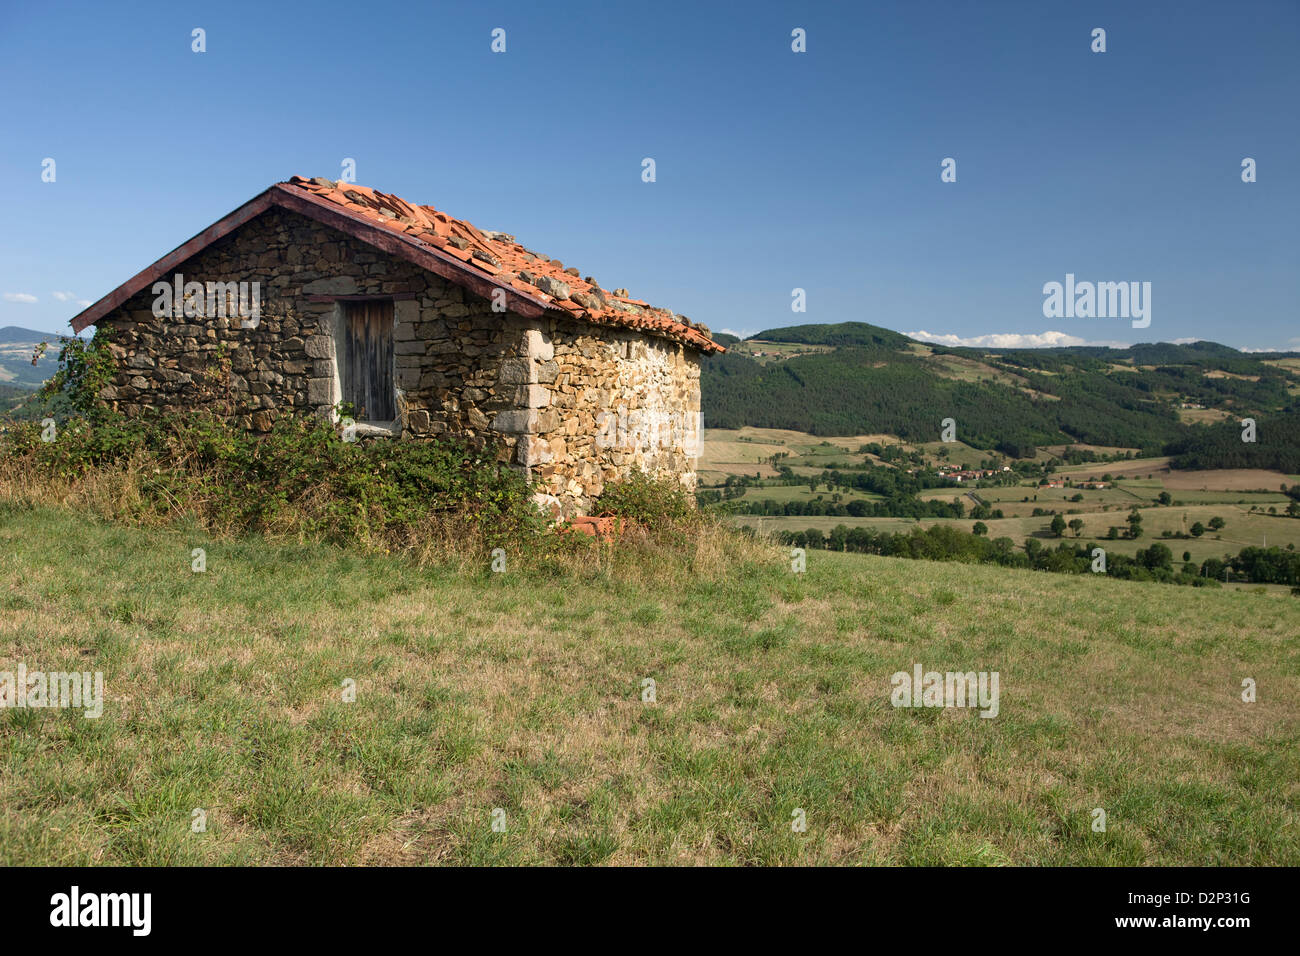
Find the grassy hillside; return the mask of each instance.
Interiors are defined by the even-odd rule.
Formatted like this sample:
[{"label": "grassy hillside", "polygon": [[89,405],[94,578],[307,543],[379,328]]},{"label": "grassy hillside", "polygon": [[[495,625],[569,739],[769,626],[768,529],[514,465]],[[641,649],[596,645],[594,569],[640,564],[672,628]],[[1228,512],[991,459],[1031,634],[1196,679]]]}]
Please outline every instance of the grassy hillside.
[{"label": "grassy hillside", "polygon": [[[59,348],[59,336],[13,326],[0,327],[0,385],[21,389],[29,392],[34,390],[56,371]],[[48,343],[46,350],[33,362],[37,347],[41,342]]]},{"label": "grassy hillside", "polygon": [[[806,574],[793,574],[784,556],[726,537],[706,536],[690,560],[626,545],[565,566],[493,574],[480,567],[422,569],[396,558],[167,530],[126,530],[68,510],[0,507],[0,667],[103,671],[108,703],[97,721],[61,711],[0,710],[0,864],[511,863],[1300,864],[1296,781],[1300,779],[1300,614],[1291,601],[1092,578],[810,552]],[[1000,672],[1000,714],[890,707],[890,675],[920,662],[926,669]],[[190,548],[207,548],[207,573],[190,572]],[[1244,677],[1258,681],[1258,702],[1240,701]],[[207,810],[207,833],[190,832],[193,809]],[[1091,831],[1091,810],[1107,810],[1107,832]],[[657,682],[657,703],[641,702],[643,679]],[[806,811],[807,833],[791,832],[794,809]],[[506,833],[492,832],[492,809],[505,810]],[[355,703],[340,700],[345,678],[357,683]]]},{"label": "grassy hillside", "polygon": [[23,413],[19,410],[26,411],[24,407],[33,396],[34,390],[26,388],[0,384],[0,418]]}]

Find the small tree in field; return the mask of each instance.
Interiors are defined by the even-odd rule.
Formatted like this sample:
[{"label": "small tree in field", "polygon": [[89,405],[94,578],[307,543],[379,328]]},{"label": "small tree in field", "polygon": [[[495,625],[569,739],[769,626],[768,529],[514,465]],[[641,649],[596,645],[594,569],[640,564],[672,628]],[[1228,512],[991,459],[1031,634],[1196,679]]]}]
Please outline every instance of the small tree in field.
[{"label": "small tree in field", "polygon": [[1063,536],[1066,526],[1066,520],[1059,514],[1054,516],[1050,525],[1050,529],[1058,538]]},{"label": "small tree in field", "polygon": [[1074,531],[1075,537],[1080,537],[1085,524],[1080,518],[1075,518],[1069,521],[1069,528]]}]

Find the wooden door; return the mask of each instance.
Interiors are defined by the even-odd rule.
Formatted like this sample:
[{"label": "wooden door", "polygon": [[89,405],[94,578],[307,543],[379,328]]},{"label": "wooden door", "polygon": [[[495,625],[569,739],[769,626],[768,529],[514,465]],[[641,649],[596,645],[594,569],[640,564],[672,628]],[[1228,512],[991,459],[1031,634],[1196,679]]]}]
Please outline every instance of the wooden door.
[{"label": "wooden door", "polygon": [[394,310],[392,301],[376,301],[349,302],[346,307],[345,342],[341,380],[344,401],[352,403],[357,421],[384,422],[395,420],[394,363],[393,332]]}]

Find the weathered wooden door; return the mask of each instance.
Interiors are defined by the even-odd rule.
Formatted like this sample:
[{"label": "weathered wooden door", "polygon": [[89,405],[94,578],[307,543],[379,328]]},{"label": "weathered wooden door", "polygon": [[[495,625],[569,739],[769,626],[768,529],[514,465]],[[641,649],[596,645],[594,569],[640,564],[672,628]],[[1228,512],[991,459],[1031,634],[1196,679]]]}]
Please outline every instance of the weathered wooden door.
[{"label": "weathered wooden door", "polygon": [[357,420],[377,422],[394,420],[395,414],[393,327],[394,310],[392,301],[363,301],[346,304],[344,365],[341,381],[344,402],[352,402]]}]

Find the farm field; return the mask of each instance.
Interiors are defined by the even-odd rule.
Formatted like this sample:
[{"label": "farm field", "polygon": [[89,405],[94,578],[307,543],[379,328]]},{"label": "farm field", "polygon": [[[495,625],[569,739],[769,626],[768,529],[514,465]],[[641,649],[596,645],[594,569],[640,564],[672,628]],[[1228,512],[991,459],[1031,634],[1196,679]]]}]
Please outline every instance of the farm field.
[{"label": "farm field", "polygon": [[823,486],[814,494],[806,484],[799,485],[773,485],[749,489],[749,494],[759,498],[772,500],[783,503],[795,501],[805,502],[819,499],[829,502],[834,498],[840,503],[845,504],[853,500],[872,501],[884,500],[882,495],[855,490],[846,490],[838,489],[833,493],[827,492]]},{"label": "farm field", "polygon": [[720,483],[728,475],[737,474],[776,477],[776,468],[764,462],[774,455],[783,453],[789,456],[781,462],[793,466],[795,471],[819,472],[833,462],[860,464],[869,456],[856,454],[861,445],[878,442],[898,443],[895,439],[880,435],[865,435],[825,439],[797,431],[746,427],[739,429],[705,429],[703,449],[698,468],[701,484],[707,485]]},{"label": "farm field", "polygon": [[800,475],[810,475],[839,464],[860,465],[868,460],[879,461],[874,455],[858,453],[858,449],[867,444],[897,445],[908,451],[921,451],[927,463],[957,465],[965,463],[974,466],[989,453],[960,442],[945,443],[941,441],[915,444],[902,443],[895,437],[882,434],[867,434],[826,438],[792,430],[747,427],[739,429],[705,429],[703,449],[698,469],[702,485],[717,484],[729,474],[753,475],[757,472],[762,477],[776,477],[776,469],[764,462],[776,454],[788,455],[781,462]]},{"label": "farm field", "polygon": [[[1142,479],[1124,481],[1113,487],[1103,489],[1008,486],[955,491],[946,489],[934,489],[919,493],[918,498],[930,500],[963,500],[968,507],[974,503],[968,495],[972,492],[1009,516],[1029,516],[1035,508],[1090,511],[1121,510],[1126,512],[1134,506],[1145,507],[1155,503],[1161,491],[1170,490],[1160,481]],[[1254,505],[1266,508],[1271,505],[1283,511],[1291,500],[1282,493],[1259,493],[1171,490],[1175,503],[1187,505],[1216,504]],[[756,497],[763,497],[770,488],[765,487],[760,494],[758,488],[750,492]],[[1071,500],[1077,495],[1083,496],[1081,501]]]},{"label": "farm field", "polygon": [[[1225,553],[1235,554],[1246,546],[1294,546],[1300,550],[1300,520],[1248,513],[1237,506],[1198,506],[1187,508],[1143,509],[1143,536],[1137,539],[1103,540],[1111,524],[1125,530],[1127,511],[1065,515],[1068,520],[1076,517],[1084,521],[1083,534],[1077,539],[1069,529],[1060,540],[1049,531],[1050,517],[1012,517],[1001,519],[983,519],[990,538],[1009,537],[1020,547],[1027,538],[1036,538],[1049,547],[1061,542],[1096,542],[1110,552],[1131,555],[1155,542],[1165,543],[1179,560],[1185,550],[1197,564],[1208,558],[1222,558]],[[975,523],[974,519],[924,518],[864,518],[817,516],[769,516],[737,515],[731,519],[735,524],[749,526],[765,533],[816,529],[826,532],[840,524],[897,532],[942,523],[969,532]],[[1198,521],[1205,525],[1215,515],[1225,517],[1226,527],[1220,532],[1208,532],[1199,538],[1164,539],[1159,536],[1165,530],[1181,534],[1185,515],[1187,527]]]},{"label": "farm field", "polygon": [[831,346],[812,344],[778,342],[750,339],[735,343],[729,347],[737,353],[746,355],[763,364],[775,361],[782,361],[796,356],[826,353],[834,350]]},{"label": "farm field", "polygon": [[[184,530],[126,530],[66,509],[0,507],[0,629],[6,646],[47,667],[105,672],[104,715],[82,720],[67,711],[14,710],[0,715],[0,864],[763,864],[1300,865],[1296,782],[1300,777],[1300,614],[1293,603],[1252,594],[985,567],[809,551],[806,573],[794,574],[781,552],[709,537],[691,560],[618,548],[565,571],[493,573],[253,539],[213,540]],[[999,673],[999,713],[890,707],[891,674],[925,668]],[[190,573],[190,547],[207,548],[207,573]],[[1240,699],[1244,675],[1266,690],[1250,705]],[[207,808],[207,832],[190,832],[192,808]],[[1108,812],[1106,833],[1091,830],[1094,807]],[[356,680],[356,701],[341,700],[340,683]],[[807,833],[791,832],[794,811],[806,814]],[[655,680],[657,700],[642,701],[644,679]],[[505,832],[492,831],[493,809],[504,814]]]},{"label": "farm field", "polygon": [[1115,477],[1157,477],[1170,472],[1168,456],[1106,462],[1088,463],[1076,465],[1061,465],[1055,474],[1075,480],[1096,480],[1108,473]]},{"label": "farm field", "polygon": [[[964,500],[969,508],[974,503],[968,495],[975,494],[995,508],[1000,508],[1008,515],[1030,514],[1034,508],[1102,510],[1106,508],[1127,510],[1136,505],[1141,507],[1154,501],[1160,489],[1130,488],[1127,482],[1123,487],[1100,489],[1055,488],[1022,486],[1006,486],[957,490],[933,489],[920,493],[918,497],[936,500]],[[1078,493],[1084,497],[1079,503],[1070,501]]]},{"label": "farm field", "polygon": [[[1085,525],[1077,539],[1070,529],[1061,540],[1104,541],[1107,550],[1130,555],[1156,541],[1164,541],[1179,560],[1186,551],[1195,562],[1237,553],[1246,546],[1300,546],[1300,521],[1250,511],[1251,507],[1284,511],[1291,500],[1275,488],[1300,483],[1300,477],[1262,470],[1180,471],[1170,469],[1168,457],[1058,467],[1054,475],[1078,482],[1112,476],[1112,485],[1101,489],[1023,485],[974,488],[957,485],[923,491],[916,496],[922,500],[961,501],[968,511],[978,503],[969,494],[973,493],[1004,514],[1002,519],[983,519],[991,537],[1011,537],[1019,548],[1030,536],[1050,545],[1058,540],[1050,531],[1051,515],[1033,516],[1035,508],[1058,512],[1068,520],[1079,518]],[[701,482],[721,481],[727,473],[752,475],[761,467],[764,480],[777,477],[773,468],[743,462],[781,451],[791,456],[782,460],[798,477],[811,477],[842,461],[858,462],[869,456],[850,454],[869,442],[899,444],[886,436],[869,435],[824,439],[793,431],[745,429],[739,431],[715,430],[707,433]],[[775,516],[735,515],[730,521],[765,533],[862,526],[894,532],[943,523],[969,532],[976,519],[821,516]],[[739,500],[789,502],[833,501],[833,494],[822,484],[815,493],[806,485],[770,484],[747,487]],[[991,453],[956,443],[936,442],[902,447],[922,451],[928,462],[977,464]],[[1137,539],[1106,539],[1110,526],[1127,529],[1126,514],[1136,505],[1143,516],[1143,536]],[[1223,530],[1185,539],[1163,539],[1161,533],[1187,534],[1196,522],[1206,525],[1216,515],[1228,523]],[[857,498],[879,501],[879,496],[836,490],[841,504]],[[1158,495],[1167,491],[1175,499],[1173,506],[1157,506]]]},{"label": "farm field", "polygon": [[1116,477],[1159,480],[1167,490],[1249,491],[1262,490],[1276,491],[1282,484],[1290,485],[1300,482],[1300,476],[1269,470],[1257,469],[1179,470],[1168,468],[1169,459],[1164,457],[1105,463],[1092,463],[1072,466],[1066,465],[1058,468],[1056,474],[1076,481],[1101,479],[1106,473]]}]

